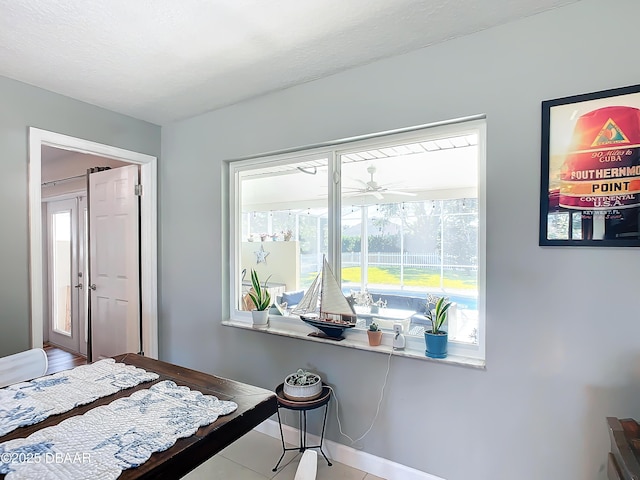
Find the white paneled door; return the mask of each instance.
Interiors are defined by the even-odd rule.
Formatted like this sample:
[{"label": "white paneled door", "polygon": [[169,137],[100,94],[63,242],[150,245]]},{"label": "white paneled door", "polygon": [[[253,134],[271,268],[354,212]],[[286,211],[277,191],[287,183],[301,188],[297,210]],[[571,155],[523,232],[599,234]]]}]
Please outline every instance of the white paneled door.
[{"label": "white paneled door", "polygon": [[140,351],[140,291],[139,240],[139,198],[136,194],[136,185],[138,185],[139,169],[137,164],[89,174],[89,242],[90,256],[90,315],[91,361],[124,353]]}]

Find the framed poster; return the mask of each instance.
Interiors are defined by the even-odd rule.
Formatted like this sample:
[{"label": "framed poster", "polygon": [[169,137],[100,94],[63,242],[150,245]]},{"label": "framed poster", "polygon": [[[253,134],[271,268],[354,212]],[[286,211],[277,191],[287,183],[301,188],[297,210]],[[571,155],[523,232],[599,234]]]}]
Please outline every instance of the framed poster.
[{"label": "framed poster", "polygon": [[597,246],[640,246],[640,85],[636,85],[552,100],[542,101],[542,128],[541,179],[539,245]]}]

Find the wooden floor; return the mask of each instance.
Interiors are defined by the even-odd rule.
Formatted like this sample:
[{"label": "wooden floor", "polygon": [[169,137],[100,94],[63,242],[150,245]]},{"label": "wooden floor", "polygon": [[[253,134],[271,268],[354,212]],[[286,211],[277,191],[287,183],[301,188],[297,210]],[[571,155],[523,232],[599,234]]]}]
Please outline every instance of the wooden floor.
[{"label": "wooden floor", "polygon": [[59,371],[70,369],[76,366],[87,364],[85,356],[68,352],[58,347],[46,343],[43,347],[48,357],[48,365],[47,374],[55,373]]}]

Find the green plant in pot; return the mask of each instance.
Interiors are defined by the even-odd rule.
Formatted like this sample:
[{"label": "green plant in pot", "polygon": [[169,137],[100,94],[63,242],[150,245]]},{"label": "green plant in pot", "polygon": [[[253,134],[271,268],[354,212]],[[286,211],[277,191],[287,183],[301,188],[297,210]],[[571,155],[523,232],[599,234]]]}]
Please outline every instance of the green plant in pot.
[{"label": "green plant in pot", "polygon": [[431,330],[425,330],[426,356],[433,358],[445,358],[447,354],[448,333],[442,329],[442,325],[446,322],[452,302],[445,297],[441,297],[436,300],[434,309],[429,308],[432,303],[432,298],[428,297],[427,303],[426,316],[431,321]]},{"label": "green plant in pot", "polygon": [[369,345],[373,346],[377,346],[381,344],[382,336],[382,332],[379,328],[378,324],[372,321],[368,328],[367,332],[369,343]]},{"label": "green plant in pot", "polygon": [[268,312],[271,305],[271,296],[266,287],[268,277],[262,286],[257,273],[253,268],[251,271],[251,277],[252,289],[247,293],[256,308],[252,310],[253,326],[256,328],[265,328],[268,324]]}]

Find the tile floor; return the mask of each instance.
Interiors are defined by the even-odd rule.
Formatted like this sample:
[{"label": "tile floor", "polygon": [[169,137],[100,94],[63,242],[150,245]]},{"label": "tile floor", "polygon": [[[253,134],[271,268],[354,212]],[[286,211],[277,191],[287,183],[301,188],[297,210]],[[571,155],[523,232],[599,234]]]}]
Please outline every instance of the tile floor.
[{"label": "tile floor", "polygon": [[[187,480],[260,480],[270,479],[277,480],[293,480],[301,454],[295,451],[287,452],[276,473],[272,471],[282,452],[282,445],[280,440],[252,430],[247,434],[193,471],[183,478]],[[319,453],[317,480],[385,480],[378,477],[333,461],[330,467]]]}]

